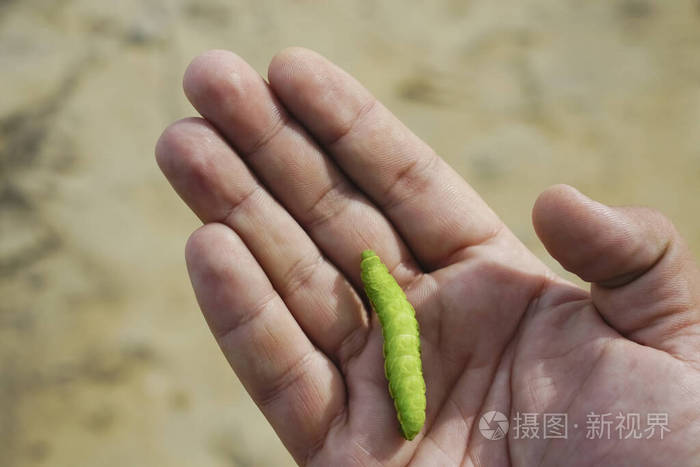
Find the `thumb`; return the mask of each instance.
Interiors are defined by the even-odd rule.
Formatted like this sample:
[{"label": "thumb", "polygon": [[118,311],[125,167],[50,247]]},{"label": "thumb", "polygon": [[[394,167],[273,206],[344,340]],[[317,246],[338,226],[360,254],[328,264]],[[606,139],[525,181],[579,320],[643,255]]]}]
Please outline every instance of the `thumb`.
[{"label": "thumb", "polygon": [[593,303],[604,319],[621,334],[640,343],[661,349],[682,358],[695,360],[700,346],[700,274],[685,243],[669,220],[657,211],[640,207],[610,207],[592,200],[570,186],[558,185],[548,189],[540,195],[533,208],[533,223],[537,234],[550,254],[567,270],[592,283],[591,292]]}]

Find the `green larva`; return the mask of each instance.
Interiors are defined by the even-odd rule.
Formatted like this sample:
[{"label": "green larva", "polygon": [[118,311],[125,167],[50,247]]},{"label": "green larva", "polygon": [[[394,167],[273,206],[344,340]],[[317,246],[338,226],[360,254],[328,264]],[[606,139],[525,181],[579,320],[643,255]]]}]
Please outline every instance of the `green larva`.
[{"label": "green larva", "polygon": [[403,291],[373,250],[366,250],[362,253],[361,276],[365,290],[381,324],[384,339],[383,350],[385,361],[385,372],[389,385],[389,391],[394,403],[403,436],[408,440],[412,440],[420,431],[425,421],[426,399],[425,393],[426,389],[422,371],[418,321],[415,317],[415,312]]}]

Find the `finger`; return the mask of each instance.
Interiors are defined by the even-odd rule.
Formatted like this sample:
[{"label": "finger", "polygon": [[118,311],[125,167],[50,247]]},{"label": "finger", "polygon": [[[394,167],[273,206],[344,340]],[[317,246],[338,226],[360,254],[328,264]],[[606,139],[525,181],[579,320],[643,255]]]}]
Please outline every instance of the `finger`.
[{"label": "finger", "polygon": [[361,284],[358,264],[361,251],[368,248],[376,249],[397,274],[400,281],[409,282],[417,271],[410,254],[388,221],[353,185],[323,153],[300,125],[293,120],[276,100],[264,80],[243,60],[231,52],[211,51],[196,58],[187,69],[184,80],[184,89],[189,99],[197,110],[217,127],[266,187],[304,228],[328,258],[359,288]]},{"label": "finger", "polygon": [[697,336],[700,331],[700,276],[685,244],[669,221],[659,213],[646,208],[610,207],[589,199],[571,187],[560,184],[545,191],[538,199],[533,210],[533,220],[536,232],[552,256],[560,262],[564,268],[593,283],[591,292],[594,304],[607,322],[624,335],[640,343],[662,349],[680,356],[696,355],[699,344]]},{"label": "finger", "polygon": [[361,300],[352,286],[334,266],[328,262],[301,227],[258,183],[242,161],[212,127],[203,119],[193,118],[177,122],[165,130],[156,147],[157,159],[161,168],[175,189],[196,214],[205,222],[221,222],[231,227],[242,240],[264,270],[274,287],[304,331],[319,348],[343,367],[347,359],[361,349],[368,327],[368,319]]},{"label": "finger", "polygon": [[302,48],[290,48],[279,53],[271,62],[268,73],[271,87],[283,103],[334,158],[351,179],[375,201],[396,227],[419,260],[429,268],[447,265],[463,258],[466,249],[494,237],[502,228],[502,223],[471,187],[423,142],[409,130],[352,77],[316,53]]},{"label": "finger", "polygon": [[303,462],[313,448],[322,441],[334,418],[343,412],[345,393],[342,379],[332,363],[315,348],[295,321],[257,263],[244,244],[228,227],[214,223],[203,226],[190,237],[186,250],[188,269],[198,302],[206,319],[224,354],[248,392],[267,418],[283,442],[298,462]]}]

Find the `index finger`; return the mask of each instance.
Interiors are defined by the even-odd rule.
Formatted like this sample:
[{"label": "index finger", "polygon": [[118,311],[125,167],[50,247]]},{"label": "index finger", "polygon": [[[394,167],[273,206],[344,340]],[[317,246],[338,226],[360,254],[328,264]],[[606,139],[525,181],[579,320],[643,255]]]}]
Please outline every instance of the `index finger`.
[{"label": "index finger", "polygon": [[467,248],[482,243],[498,234],[502,229],[502,222],[471,187],[425,143],[406,127],[364,87],[347,73],[315,52],[301,48],[290,48],[279,53],[271,62],[268,75],[272,89],[284,104],[307,128],[355,183],[382,209],[399,231],[418,259],[430,269],[448,265],[460,259]]}]

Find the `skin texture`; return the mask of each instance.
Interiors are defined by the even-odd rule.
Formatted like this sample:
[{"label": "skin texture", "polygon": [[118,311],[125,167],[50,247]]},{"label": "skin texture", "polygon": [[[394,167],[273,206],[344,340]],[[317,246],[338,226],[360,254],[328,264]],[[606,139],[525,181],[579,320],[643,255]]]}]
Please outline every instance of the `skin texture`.
[{"label": "skin texture", "polygon": [[[698,465],[700,461],[700,274],[685,244],[668,220],[650,209],[605,207],[566,185],[547,189],[534,204],[533,224],[545,247],[564,267],[592,284],[587,292],[553,275],[502,223],[470,186],[349,75],[313,51],[292,47],[272,58],[266,83],[243,59],[228,51],[210,51],[196,58],[184,73],[185,93],[202,117],[182,120],[167,127],[156,146],[156,159],[170,183],[205,225],[193,233],[185,247],[188,269],[200,307],[227,360],[298,463],[314,465]],[[399,434],[381,360],[382,332],[362,299],[358,253],[369,247],[378,253],[414,305],[422,334],[421,345],[428,406],[424,430],[410,443]],[[511,421],[518,413],[567,413],[570,427],[568,439],[485,439],[478,430],[479,415],[490,409],[505,413]],[[667,413],[669,433],[647,440],[585,439],[587,413]]]},{"label": "skin texture", "polygon": [[383,353],[385,361],[385,374],[389,383],[388,387],[394,403],[403,437],[412,441],[420,431],[425,421],[426,399],[426,388],[422,373],[418,322],[415,318],[415,311],[403,291],[373,250],[365,250],[361,256],[361,278],[372,308],[375,310],[381,324],[383,339]]}]

